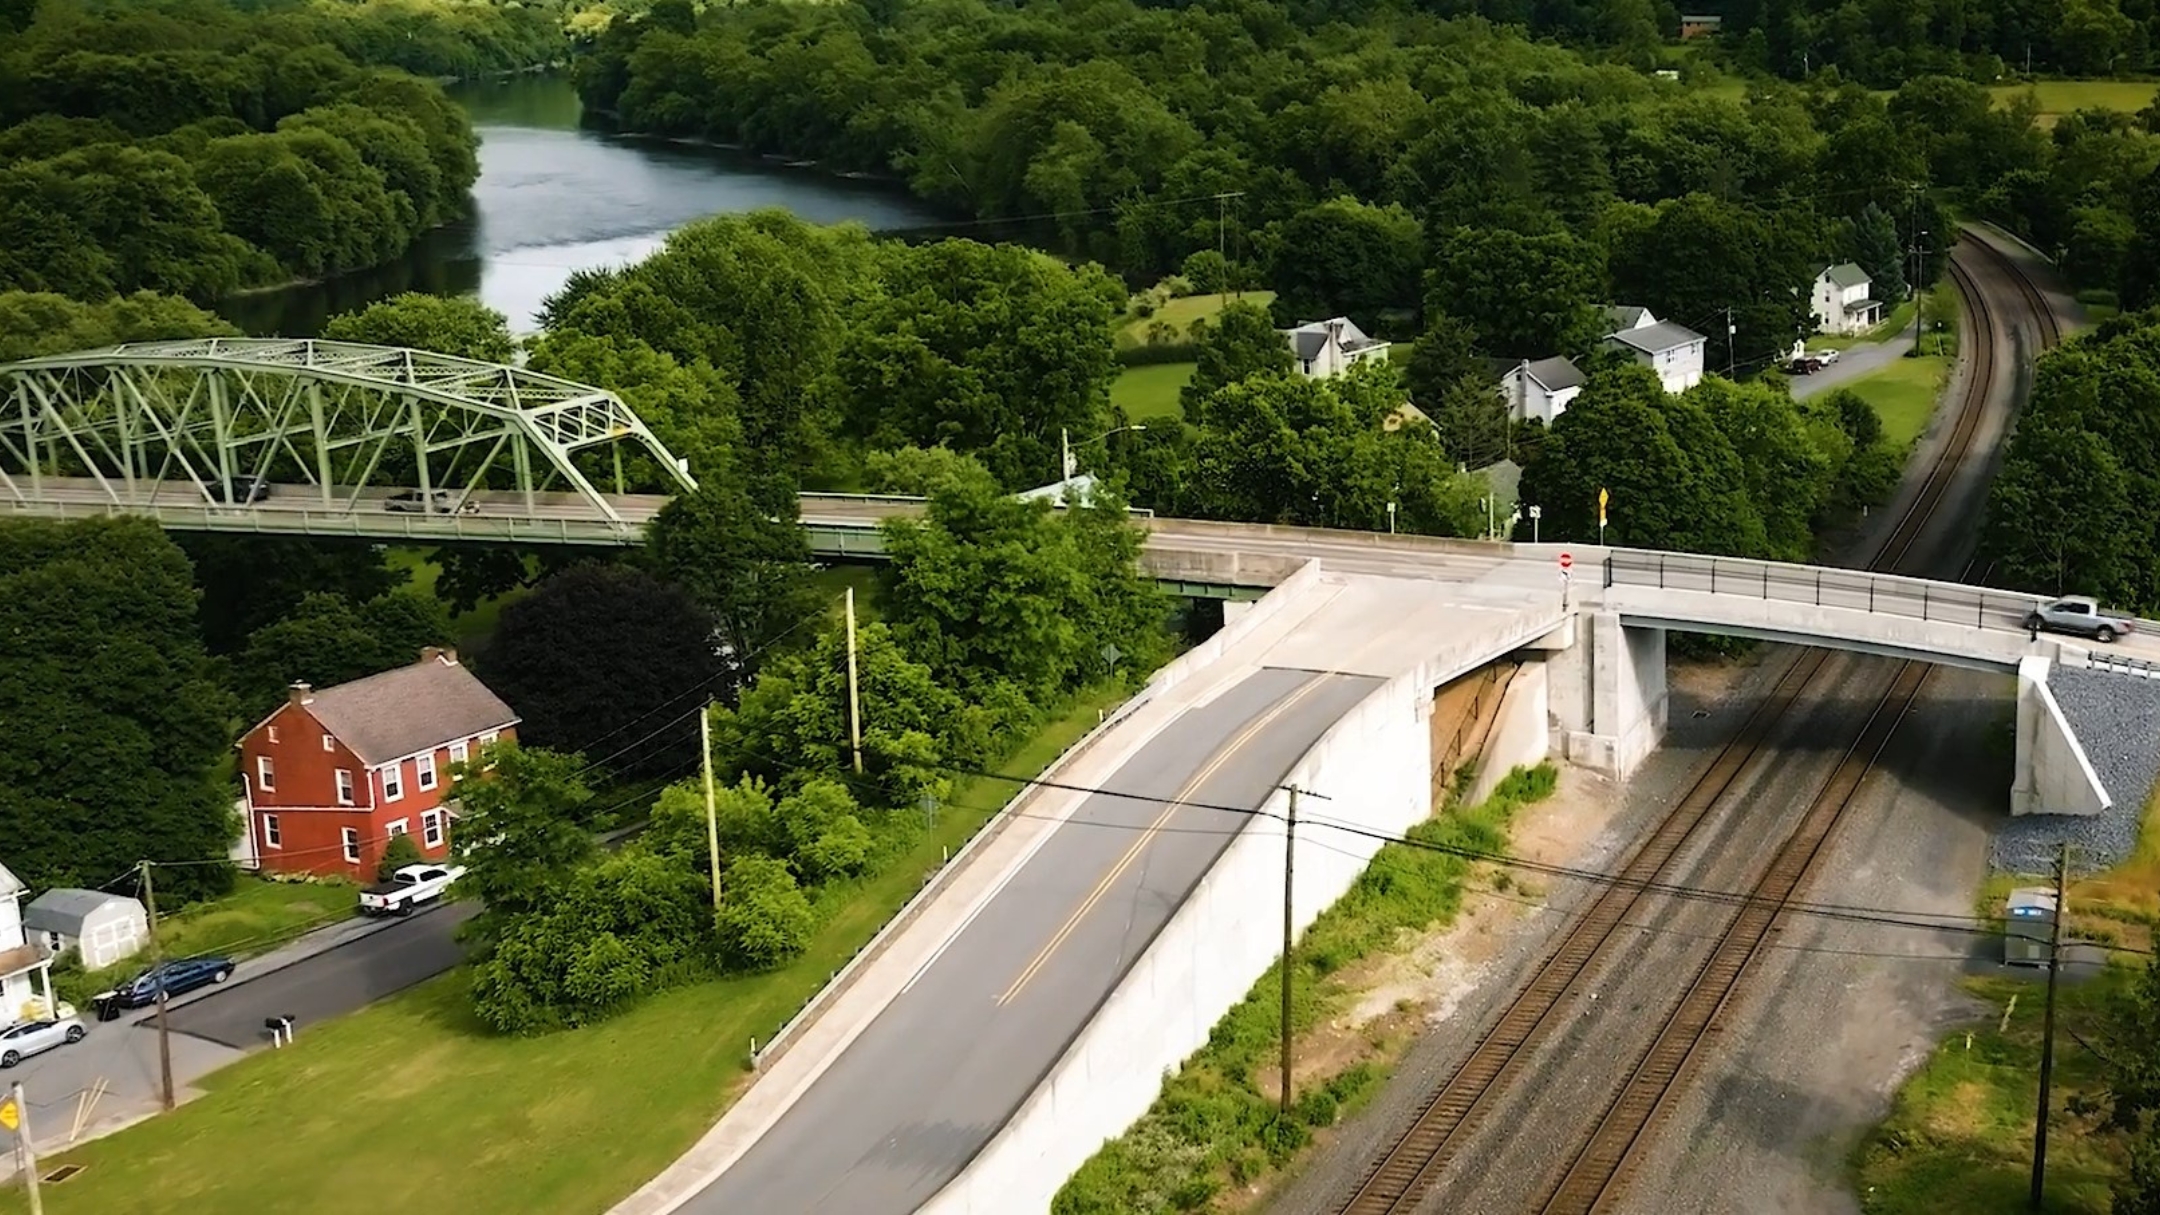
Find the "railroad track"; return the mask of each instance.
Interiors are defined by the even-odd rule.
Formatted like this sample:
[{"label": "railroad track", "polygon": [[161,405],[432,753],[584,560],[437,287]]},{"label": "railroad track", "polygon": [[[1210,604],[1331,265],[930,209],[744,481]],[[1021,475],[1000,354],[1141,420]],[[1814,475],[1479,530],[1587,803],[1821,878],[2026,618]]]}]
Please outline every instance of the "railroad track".
[{"label": "railroad track", "polygon": [[[1691,785],[1686,794],[1600,889],[1450,1079],[1426,1099],[1407,1131],[1373,1164],[1341,1215],[1384,1215],[1416,1209],[1544,1038],[1562,1022],[1616,933],[1763,747],[1774,725],[1810,691],[1831,656],[1824,650],[1804,650],[1787,663],[1771,694]],[[1820,852],[1929,672],[1924,664],[1906,662],[1897,669],[1861,732],[1727,927],[1649,1048],[1638,1060],[1587,1141],[1544,1191],[1544,1212],[1587,1212],[1599,1209],[1624,1186],[1635,1149],[1662,1114],[1683,1075]],[[1902,570],[1948,497],[1995,389],[1995,315],[1971,270],[1953,257],[1950,269],[1968,303],[1974,337],[1969,377],[1951,433],[1934,458],[1912,503],[1869,558],[1868,569]],[[1974,239],[2014,279],[2041,316],[2045,343],[2060,333],[2041,296],[2006,256]]]}]

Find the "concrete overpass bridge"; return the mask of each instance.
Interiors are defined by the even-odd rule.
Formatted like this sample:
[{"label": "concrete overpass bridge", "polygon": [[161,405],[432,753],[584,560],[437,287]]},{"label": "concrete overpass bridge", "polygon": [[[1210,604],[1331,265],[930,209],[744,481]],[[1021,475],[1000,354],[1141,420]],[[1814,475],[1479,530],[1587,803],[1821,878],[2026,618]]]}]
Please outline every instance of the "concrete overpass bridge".
[{"label": "concrete overpass bridge", "polygon": [[[14,516],[73,518],[143,513],[172,529],[405,540],[632,545],[669,498],[628,488],[695,489],[691,473],[614,393],[517,368],[401,349],[307,340],[215,338],[134,344],[0,365],[0,497]],[[2106,798],[2044,685],[2050,664],[2065,663],[2128,677],[2160,678],[2160,625],[2110,647],[2027,635],[2021,623],[2035,596],[1976,586],[1834,568],[1615,548],[1509,544],[1136,516],[1149,533],[1142,560],[1153,577],[1184,595],[1255,600],[1316,559],[1337,572],[1417,579],[1464,608],[1552,605],[1562,624],[1528,648],[1548,656],[1556,749],[1575,761],[1625,776],[1654,746],[1664,724],[1664,634],[1674,629],[1842,649],[2020,675],[2020,810],[2097,811]],[[916,498],[804,494],[799,513],[813,553],[830,559],[877,561],[885,554],[881,523],[923,510]]]}]

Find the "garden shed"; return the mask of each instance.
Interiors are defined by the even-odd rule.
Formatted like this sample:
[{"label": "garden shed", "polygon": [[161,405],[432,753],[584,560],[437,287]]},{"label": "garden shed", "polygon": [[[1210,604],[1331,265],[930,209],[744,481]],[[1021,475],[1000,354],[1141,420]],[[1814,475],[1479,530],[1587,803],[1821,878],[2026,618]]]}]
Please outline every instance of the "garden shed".
[{"label": "garden shed", "polygon": [[55,952],[78,946],[84,970],[101,970],[140,951],[148,941],[147,915],[141,902],[131,897],[84,889],[62,888],[46,891],[23,908],[22,918],[26,936]]}]

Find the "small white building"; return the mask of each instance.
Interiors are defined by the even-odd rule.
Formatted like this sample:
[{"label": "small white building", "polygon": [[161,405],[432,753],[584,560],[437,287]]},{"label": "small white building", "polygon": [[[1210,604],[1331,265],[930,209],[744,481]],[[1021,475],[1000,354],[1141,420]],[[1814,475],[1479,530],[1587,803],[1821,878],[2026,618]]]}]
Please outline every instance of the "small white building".
[{"label": "small white building", "polygon": [[149,941],[146,910],[140,901],[126,896],[77,888],[58,888],[44,892],[25,907],[22,914],[23,927],[33,940],[55,955],[70,948],[78,949],[83,969],[93,971],[108,967],[140,951]]},{"label": "small white building", "polygon": [[1534,361],[1521,360],[1501,374],[1500,387],[1512,420],[1535,420],[1549,426],[1581,392],[1586,376],[1570,359],[1563,356]]},{"label": "small white building", "polygon": [[1367,359],[1387,359],[1391,343],[1371,339],[1346,317],[1336,317],[1324,321],[1308,322],[1291,329],[1281,331],[1289,345],[1301,374],[1315,379],[1339,375],[1353,365]]},{"label": "small white building", "polygon": [[1855,264],[1847,262],[1826,267],[1815,278],[1811,306],[1816,329],[1824,334],[1847,335],[1864,332],[1882,323],[1883,303],[1871,297],[1872,285],[1870,277]]},{"label": "small white building", "polygon": [[5,866],[0,864],[0,1025],[47,1017],[56,1006],[49,976],[50,958],[40,946],[26,940],[20,900],[27,891],[23,883]]},{"label": "small white building", "polygon": [[1620,330],[1604,339],[1603,346],[1628,352],[1641,365],[1649,367],[1658,374],[1666,392],[1678,394],[1699,383],[1703,377],[1706,337],[1684,326],[1669,322],[1654,322]]}]

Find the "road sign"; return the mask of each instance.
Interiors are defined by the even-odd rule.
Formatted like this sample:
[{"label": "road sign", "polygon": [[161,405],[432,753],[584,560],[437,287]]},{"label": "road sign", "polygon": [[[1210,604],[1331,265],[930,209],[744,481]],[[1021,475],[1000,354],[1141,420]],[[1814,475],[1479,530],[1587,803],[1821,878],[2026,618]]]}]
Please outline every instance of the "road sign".
[{"label": "road sign", "polygon": [[1607,519],[1607,509],[1609,501],[1609,491],[1601,487],[1598,497],[1598,518],[1600,527],[1605,526]]},{"label": "road sign", "polygon": [[1560,567],[1563,571],[1571,569],[1573,563],[1572,554],[1569,552],[1563,552],[1559,555],[1558,562]]},{"label": "road sign", "polygon": [[17,1130],[20,1124],[20,1112],[15,1101],[11,1098],[0,1102],[0,1126],[4,1126],[10,1132]]}]

